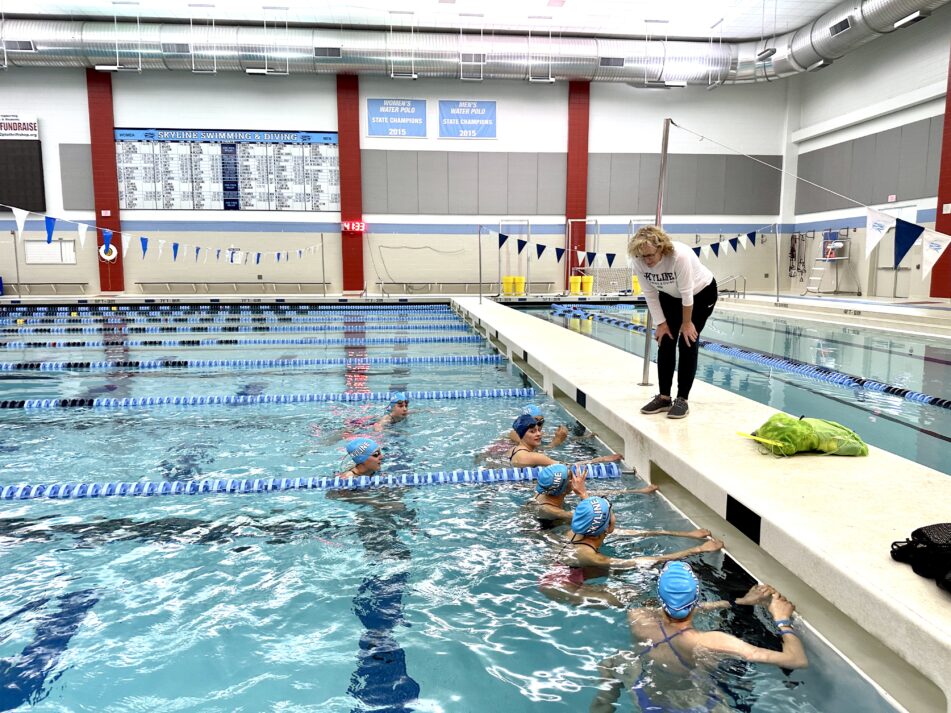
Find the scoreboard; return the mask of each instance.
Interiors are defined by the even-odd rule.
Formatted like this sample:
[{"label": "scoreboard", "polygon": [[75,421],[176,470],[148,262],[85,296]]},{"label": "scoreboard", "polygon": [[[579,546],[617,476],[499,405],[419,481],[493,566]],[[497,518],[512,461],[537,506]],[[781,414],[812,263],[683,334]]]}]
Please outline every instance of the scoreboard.
[{"label": "scoreboard", "polygon": [[340,202],[338,135],[334,132],[116,128],[115,139],[120,208],[126,210],[220,210],[339,212]]}]

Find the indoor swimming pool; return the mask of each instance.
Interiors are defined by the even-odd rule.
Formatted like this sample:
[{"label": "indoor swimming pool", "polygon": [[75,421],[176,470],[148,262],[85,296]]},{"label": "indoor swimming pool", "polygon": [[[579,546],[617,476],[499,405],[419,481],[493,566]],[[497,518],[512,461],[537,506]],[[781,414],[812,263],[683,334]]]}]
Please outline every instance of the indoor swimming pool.
[{"label": "indoor swimming pool", "polygon": [[[525,482],[373,489],[358,503],[339,493],[304,490],[238,495],[0,500],[0,546],[6,575],[0,579],[0,711],[431,711],[586,711],[598,685],[598,662],[632,646],[622,610],[576,609],[547,598],[538,590],[555,548],[520,507],[534,491]],[[571,438],[551,454],[566,463],[606,454],[605,446],[443,305],[335,310],[334,306],[281,309],[274,305],[204,309],[194,306],[106,315],[4,311],[0,361],[0,488],[23,483],[193,482],[207,479],[327,477],[347,468],[344,439],[369,434],[381,443],[384,473],[427,473],[507,465],[502,456],[509,425],[528,402],[542,407],[547,440],[556,425],[567,425]],[[899,710],[804,622],[800,625],[811,667],[793,672],[738,662],[723,662],[711,673],[723,700],[734,711],[765,713]],[[183,343],[133,346],[134,326],[323,325],[324,316],[346,324],[347,343],[271,343],[282,335],[259,330],[239,333],[262,344],[201,344],[209,335],[198,330],[156,335]],[[612,496],[620,528],[690,529],[694,526],[658,495],[618,494],[619,489],[643,484],[631,476],[588,484]],[[706,600],[735,599],[755,582],[727,552],[691,556]],[[763,647],[779,648],[779,637],[763,608],[736,607],[700,615],[699,627],[721,627]],[[636,541],[619,539],[604,549],[611,555],[659,554],[695,544],[687,539],[659,537]],[[629,593],[635,603],[652,603],[655,570],[613,576],[604,586]],[[371,429],[385,413],[389,393],[411,392],[410,417],[378,434]],[[38,327],[97,327],[99,334],[23,333]],[[422,334],[468,341],[392,342]],[[84,339],[110,342],[98,347],[61,344]],[[301,330],[302,339],[324,339],[325,332]],[[431,331],[394,328],[394,324],[434,327]],[[625,695],[618,710],[636,710]]]},{"label": "indoor swimming pool", "polygon": [[[856,431],[867,443],[951,475],[947,450],[951,441],[951,408],[946,407],[951,396],[944,376],[951,361],[950,340],[787,318],[771,318],[717,309],[702,332],[697,378],[788,413],[834,420]],[[597,318],[590,320],[561,316],[544,307],[528,308],[528,312],[640,356],[644,348],[643,332],[598,320],[603,315],[644,330],[645,307],[588,304],[583,308]],[[829,377],[833,374],[856,377],[944,400],[945,406],[924,403],[892,393],[859,387]],[[817,366],[820,372],[811,375],[795,369],[798,364]],[[760,425],[751,423],[737,428],[750,431]],[[766,355],[779,358],[766,364],[759,357]]]}]

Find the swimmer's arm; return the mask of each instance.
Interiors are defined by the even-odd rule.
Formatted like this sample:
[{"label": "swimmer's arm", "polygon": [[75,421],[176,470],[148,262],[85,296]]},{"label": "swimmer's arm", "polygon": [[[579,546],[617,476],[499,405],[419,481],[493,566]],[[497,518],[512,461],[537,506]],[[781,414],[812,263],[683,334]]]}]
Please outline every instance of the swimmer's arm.
[{"label": "swimmer's arm", "polygon": [[704,529],[700,529],[689,531],[649,530],[637,530],[615,529],[612,535],[616,536],[640,538],[659,536],[669,536],[684,537],[698,539],[704,539],[711,536],[711,531]]},{"label": "swimmer's arm", "polygon": [[611,565],[612,569],[632,569],[650,566],[656,564],[673,560],[681,559],[685,557],[706,552],[711,552],[719,550],[723,547],[723,543],[715,539],[711,539],[706,541],[702,544],[695,547],[663,555],[638,557],[628,560],[614,560]]},{"label": "swimmer's arm", "polygon": [[518,462],[517,467],[524,467],[545,466],[553,464],[557,462],[545,455],[536,451],[537,452],[527,452],[523,451],[518,454]]},{"label": "swimmer's arm", "polygon": [[557,428],[551,442],[546,447],[553,448],[558,446],[566,440],[568,436],[568,431],[566,427],[560,424]]},{"label": "swimmer's arm", "polygon": [[387,415],[382,418],[381,420],[374,424],[372,430],[376,432],[382,432],[385,426],[391,423],[391,418]]},{"label": "swimmer's arm", "polygon": [[613,462],[621,461],[621,455],[616,453],[605,456],[602,456],[587,460],[574,462],[574,465],[582,465]]},{"label": "swimmer's arm", "polygon": [[697,605],[696,609],[703,611],[710,611],[731,608],[731,602],[724,600],[702,602]]},{"label": "swimmer's arm", "polygon": [[520,441],[514,429],[509,431],[508,440],[517,445]]},{"label": "swimmer's arm", "polygon": [[736,657],[754,663],[765,663],[791,669],[806,668],[809,664],[803,647],[798,636],[792,634],[782,635],[782,652],[763,648],[752,645],[724,632],[705,632],[701,641],[703,646],[714,651]]},{"label": "swimmer's arm", "polygon": [[543,519],[552,520],[560,522],[571,522],[573,513],[549,504],[535,505],[535,510],[538,516],[543,516]]},{"label": "swimmer's arm", "polygon": [[599,664],[598,668],[600,676],[597,693],[589,709],[589,713],[611,713],[616,710],[616,705],[623,687],[623,683],[618,677],[612,659],[606,659]]},{"label": "swimmer's arm", "polygon": [[643,488],[631,488],[591,493],[592,496],[611,497],[619,495],[632,494],[650,494],[660,489],[658,485],[651,484]]}]

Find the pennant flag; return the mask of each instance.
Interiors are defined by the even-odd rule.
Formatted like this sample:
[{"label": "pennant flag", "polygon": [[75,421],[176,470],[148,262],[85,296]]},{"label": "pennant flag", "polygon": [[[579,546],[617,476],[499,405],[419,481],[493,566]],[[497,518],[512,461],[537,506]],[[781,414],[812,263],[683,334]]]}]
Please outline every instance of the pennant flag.
[{"label": "pennant flag", "polygon": [[220,248],[216,250],[216,260],[219,261],[220,261],[221,250]]},{"label": "pennant flag", "polygon": [[556,258],[556,262],[560,263],[566,251],[566,248],[557,248],[556,246],[555,250]]},{"label": "pennant flag", "polygon": [[49,245],[52,241],[53,232],[55,228],[56,218],[51,216],[46,216],[45,220],[47,236],[47,242]]},{"label": "pennant flag", "polygon": [[951,243],[951,237],[931,230],[926,230],[923,237],[922,279],[926,278],[932,269],[934,265]]},{"label": "pennant flag", "polygon": [[85,247],[86,234],[89,226],[82,223],[77,223],[77,231],[80,244],[81,248]]},{"label": "pennant flag", "polygon": [[742,236],[737,236],[738,244],[743,247],[744,250],[748,249],[749,245],[749,238],[745,235],[740,235]]},{"label": "pennant flag", "polygon": [[733,238],[728,241],[734,252],[738,252],[739,242],[739,238]]},{"label": "pennant flag", "polygon": [[547,246],[546,246],[542,244],[536,244],[536,246],[537,258],[540,259],[544,252]]},{"label": "pennant flag", "polygon": [[302,249],[298,249],[297,253],[298,255],[298,259],[302,259],[303,257],[303,251]]},{"label": "pennant flag", "polygon": [[692,248],[693,251],[697,256],[699,258],[701,254],[701,249],[699,246],[697,247]]},{"label": "pennant flag", "polygon": [[197,263],[198,261],[201,249],[198,245],[195,248],[195,262]]},{"label": "pennant flag", "polygon": [[701,251],[703,260],[704,259],[706,259],[710,257],[711,247],[708,245],[703,245],[705,246],[701,246]]},{"label": "pennant flag", "polygon": [[123,233],[121,236],[122,250],[122,257],[125,258],[127,254],[129,245],[131,240],[131,236],[127,234]]},{"label": "pennant flag", "polygon": [[897,269],[899,265],[915,242],[921,235],[924,231],[924,227],[900,219],[896,219],[895,230],[895,246],[894,267]]},{"label": "pennant flag", "polygon": [[177,261],[177,257],[179,249],[179,243],[174,241],[172,247],[173,261]]},{"label": "pennant flag", "polygon": [[527,244],[527,240],[517,239],[517,253],[520,254],[523,250]]},{"label": "pennant flag", "polygon": [[499,233],[498,236],[498,240],[499,250],[503,247],[509,236],[505,234]]},{"label": "pennant flag", "polygon": [[281,254],[282,253],[278,252],[276,253],[275,254],[276,258],[276,262],[278,262],[279,263],[281,259]]},{"label": "pennant flag", "polygon": [[613,266],[613,263],[616,257],[616,254],[612,253],[606,253],[606,258],[608,265],[609,268]]},{"label": "pennant flag", "polygon": [[577,261],[580,265],[584,263],[585,259],[585,255],[584,251],[578,250],[576,250],[576,255]]},{"label": "pennant flag", "polygon": [[142,258],[144,259],[147,252],[149,239],[144,236],[140,236],[140,242],[142,253]]},{"label": "pennant flag", "polygon": [[587,261],[588,267],[592,267],[597,257],[597,252],[586,252]]},{"label": "pennant flag", "polygon": [[102,230],[104,253],[109,254],[113,235],[113,231],[106,229]]},{"label": "pennant flag", "polygon": [[158,259],[161,259],[164,250],[164,246],[166,242],[166,240],[159,239],[158,242],[159,246],[158,251]]},{"label": "pennant flag", "polygon": [[887,233],[889,229],[895,227],[896,223],[896,217],[869,208],[867,209],[866,232],[866,258],[869,258],[872,251]]},{"label": "pennant flag", "polygon": [[714,256],[719,257],[719,250],[720,244],[718,243],[711,243],[710,247],[714,255]]},{"label": "pennant flag", "polygon": [[18,236],[22,240],[22,233],[24,229],[26,219],[30,212],[26,210],[18,208],[11,208],[15,218]]},{"label": "pennant flag", "polygon": [[749,240],[751,245],[754,246],[756,245],[756,232],[754,231],[746,234],[746,236]]},{"label": "pennant flag", "polygon": [[256,255],[256,257],[255,264],[259,264],[261,259],[262,255],[259,251]]},{"label": "pennant flag", "polygon": [[211,253],[210,249],[206,249],[205,252],[204,261],[203,259],[203,264],[207,264],[209,257]]}]

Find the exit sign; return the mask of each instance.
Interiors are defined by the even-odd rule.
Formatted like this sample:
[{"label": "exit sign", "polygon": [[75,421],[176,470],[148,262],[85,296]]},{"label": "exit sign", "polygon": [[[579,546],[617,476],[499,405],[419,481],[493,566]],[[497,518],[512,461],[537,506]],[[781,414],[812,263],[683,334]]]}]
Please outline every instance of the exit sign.
[{"label": "exit sign", "polygon": [[366,228],[366,223],[362,221],[344,221],[340,223],[342,231],[347,232],[365,232]]}]

